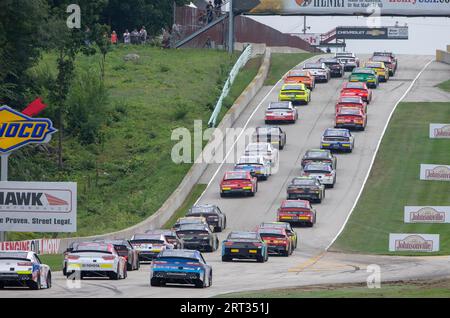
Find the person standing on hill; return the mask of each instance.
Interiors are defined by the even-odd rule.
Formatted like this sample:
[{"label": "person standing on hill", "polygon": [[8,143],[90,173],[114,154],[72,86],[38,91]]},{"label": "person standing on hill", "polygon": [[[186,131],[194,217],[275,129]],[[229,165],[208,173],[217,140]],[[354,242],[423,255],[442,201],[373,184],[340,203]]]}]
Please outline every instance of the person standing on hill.
[{"label": "person standing on hill", "polygon": [[214,9],[213,5],[211,1],[209,1],[206,7],[207,17],[207,22],[208,24],[212,22],[213,20],[213,9]]},{"label": "person standing on hill", "polygon": [[219,17],[221,14],[221,8],[223,4],[223,1],[221,0],[214,0],[215,13],[216,17]]},{"label": "person standing on hill", "polygon": [[130,44],[131,39],[130,38],[130,31],[129,33],[128,29],[126,29],[124,34],[123,35],[124,44]]},{"label": "person standing on hill", "polygon": [[114,45],[116,45],[118,41],[117,33],[114,30],[111,35],[111,43]]},{"label": "person standing on hill", "polygon": [[141,44],[145,44],[147,40],[147,32],[144,26],[143,26],[140,31],[139,33]]}]

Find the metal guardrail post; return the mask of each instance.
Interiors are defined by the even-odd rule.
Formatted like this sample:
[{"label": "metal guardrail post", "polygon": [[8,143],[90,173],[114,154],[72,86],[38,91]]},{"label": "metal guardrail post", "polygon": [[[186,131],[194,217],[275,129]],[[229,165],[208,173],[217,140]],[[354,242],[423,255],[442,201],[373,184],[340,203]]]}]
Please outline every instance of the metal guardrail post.
[{"label": "metal guardrail post", "polygon": [[228,39],[228,51],[230,55],[233,54],[234,50],[234,23],[233,0],[230,0],[229,3],[229,20]]}]

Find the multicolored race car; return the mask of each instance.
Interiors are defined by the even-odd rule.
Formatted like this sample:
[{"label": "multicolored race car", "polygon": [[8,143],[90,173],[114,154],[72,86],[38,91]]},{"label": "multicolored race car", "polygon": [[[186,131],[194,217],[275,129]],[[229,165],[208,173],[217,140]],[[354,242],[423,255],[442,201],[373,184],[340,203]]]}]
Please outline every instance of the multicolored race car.
[{"label": "multicolored race car", "polygon": [[373,88],[377,88],[379,84],[378,76],[374,70],[370,68],[355,68],[349,78],[350,83],[351,82],[362,82],[366,83],[368,87]]},{"label": "multicolored race car", "polygon": [[388,67],[383,63],[385,62],[374,61],[370,61],[365,64],[365,68],[369,68],[373,69],[376,73],[378,77],[379,82],[387,82],[389,79],[389,71]]},{"label": "multicolored race car", "polygon": [[321,149],[327,149],[331,150],[340,151],[352,152],[354,147],[354,138],[348,129],[337,129],[329,128],[324,131],[321,140]]},{"label": "multicolored race car", "polygon": [[372,91],[368,88],[366,83],[362,82],[347,82],[345,83],[344,83],[340,93],[341,98],[342,97],[349,97],[358,96],[362,98],[368,105],[372,99]]},{"label": "multicolored race car", "polygon": [[341,107],[336,114],[335,119],[335,128],[341,128],[356,129],[364,131],[366,127],[367,123],[367,115],[364,111],[359,108],[351,107]]},{"label": "multicolored race car", "polygon": [[304,70],[293,70],[288,73],[288,74],[284,79],[284,83],[287,84],[297,84],[302,83],[306,85],[306,87],[312,91],[315,87],[315,79],[313,75],[308,71]]},{"label": "multicolored race car", "polygon": [[42,288],[50,289],[52,285],[52,276],[50,268],[48,265],[42,263],[37,254],[31,251],[0,251],[0,289],[9,286],[27,287],[33,290],[38,290]]},{"label": "multicolored race car", "polygon": [[340,112],[340,109],[344,107],[348,107],[361,109],[364,113],[367,113],[367,103],[359,96],[340,96],[335,106],[336,113]]},{"label": "multicolored race car", "polygon": [[307,88],[305,84],[301,83],[296,84],[283,84],[279,94],[279,101],[288,101],[294,104],[308,104],[311,100],[311,91]]},{"label": "multicolored race car", "polygon": [[268,261],[268,249],[267,245],[261,237],[259,233],[255,232],[240,232],[232,231],[228,236],[222,243],[222,262],[228,262],[234,259],[253,259],[257,261],[262,263]]},{"label": "multicolored race car", "polygon": [[310,202],[306,200],[283,200],[281,205],[277,212],[277,217],[279,222],[286,222],[298,224],[304,224],[312,228],[316,222],[316,213],[315,209],[311,206]]},{"label": "multicolored race car", "polygon": [[325,197],[325,187],[316,177],[310,176],[305,176],[301,177],[295,177],[287,187],[287,198],[290,200],[303,200],[314,201],[320,204]]},{"label": "multicolored race car", "polygon": [[150,286],[164,286],[168,283],[173,284],[191,284],[198,288],[210,287],[212,284],[212,267],[208,265],[200,252],[195,250],[190,250],[179,249],[175,250],[166,250],[160,253],[152,262],[150,274]]},{"label": "multicolored race car", "polygon": [[267,245],[269,254],[275,254],[285,256],[291,255],[294,249],[290,238],[285,229],[281,228],[271,228],[266,227],[262,228],[258,228],[257,232],[261,237]]},{"label": "multicolored race car", "polygon": [[298,118],[298,113],[297,111],[291,102],[283,101],[285,102],[271,102],[266,110],[265,115],[265,123],[268,124],[276,122],[279,123],[295,123]]},{"label": "multicolored race car", "polygon": [[313,163],[326,163],[331,164],[334,169],[338,168],[337,167],[337,160],[336,156],[333,155],[330,150],[324,149],[309,149],[302,158],[301,164],[302,168],[304,168],[306,164]]},{"label": "multicolored race car", "polygon": [[225,173],[223,178],[220,184],[220,196],[223,197],[230,195],[244,195],[255,196],[258,188],[258,182],[256,177],[252,176],[250,172],[246,171],[229,171]]},{"label": "multicolored race car", "polygon": [[307,163],[303,169],[301,176],[307,176],[317,178],[320,182],[320,183],[326,187],[333,188],[336,182],[337,177],[336,176],[336,171],[330,163]]},{"label": "multicolored race car", "polygon": [[200,205],[195,205],[190,208],[185,216],[192,217],[202,217],[206,218],[206,221],[211,228],[212,228],[214,232],[221,232],[226,229],[227,223],[227,218],[226,216],[217,205],[209,204],[198,204]]},{"label": "multicolored race car", "polygon": [[143,234],[137,234],[133,235],[130,241],[133,246],[139,253],[139,261],[142,262],[150,261],[158,255],[162,251],[166,249],[174,249],[174,245],[169,243],[165,237],[162,233],[155,234],[149,233]]},{"label": "multicolored race car", "polygon": [[296,232],[293,229],[290,223],[286,222],[264,222],[260,224],[258,228],[284,228],[291,240],[293,248],[296,249],[298,244],[298,236]]},{"label": "multicolored race car", "polygon": [[255,132],[252,138],[255,143],[264,142],[269,143],[280,150],[284,149],[287,139],[286,134],[281,128],[277,126],[265,126],[261,127],[256,127]]}]

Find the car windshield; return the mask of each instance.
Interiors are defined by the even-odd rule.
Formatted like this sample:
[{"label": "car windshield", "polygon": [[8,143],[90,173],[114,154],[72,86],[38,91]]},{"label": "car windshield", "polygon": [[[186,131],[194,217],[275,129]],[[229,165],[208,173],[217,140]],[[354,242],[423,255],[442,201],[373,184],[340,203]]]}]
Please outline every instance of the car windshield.
[{"label": "car windshield", "polygon": [[311,164],[306,166],[305,165],[304,171],[310,173],[328,173],[332,171],[332,168],[328,165]]},{"label": "car windshield", "polygon": [[205,225],[203,224],[184,224],[180,226],[179,231],[177,231],[177,234],[180,230],[180,232],[187,231],[207,231],[207,229]]},{"label": "car windshield", "polygon": [[238,164],[263,164],[262,159],[261,157],[253,156],[248,156],[244,157],[241,157],[239,160]]},{"label": "car windshield", "polygon": [[110,246],[107,244],[88,244],[90,243],[85,244],[81,243],[83,244],[79,244],[74,250],[75,251],[101,251],[106,252],[110,251]]},{"label": "car windshield", "polygon": [[198,223],[202,224],[206,221],[203,218],[199,217],[194,217],[190,218],[185,218],[181,219],[177,222],[179,225],[188,224],[198,224]]},{"label": "car windshield", "polygon": [[266,152],[267,150],[267,144],[263,143],[251,143],[253,144],[249,144],[246,149],[249,152],[255,152],[253,151],[264,152],[262,151]]},{"label": "car windshield", "polygon": [[361,99],[360,98],[344,97],[339,100],[340,103],[361,103]]},{"label": "car windshield", "polygon": [[259,232],[260,236],[264,238],[267,237],[285,237],[285,234],[284,234],[282,229],[260,229]]},{"label": "car windshield", "polygon": [[288,77],[308,77],[308,76],[307,72],[301,71],[291,71],[288,75]]},{"label": "car windshield", "polygon": [[235,239],[252,240],[258,240],[259,238],[257,233],[255,232],[232,232],[228,237],[228,239]]},{"label": "car windshield", "polygon": [[327,152],[323,151],[308,151],[306,155],[307,158],[312,158],[316,159],[327,158],[329,157],[329,154]]},{"label": "car windshield", "polygon": [[345,88],[350,89],[364,89],[364,84],[359,82],[350,82],[346,84]]},{"label": "car windshield", "polygon": [[161,252],[159,259],[164,258],[183,258],[191,260],[198,260],[197,255],[196,257],[197,252],[193,250],[182,250],[172,249],[168,249]]},{"label": "car windshield", "polygon": [[189,211],[189,213],[206,213],[215,211],[213,206],[193,206]]},{"label": "car windshield", "polygon": [[323,67],[324,66],[320,63],[315,63],[311,64],[305,64],[303,68],[306,69],[322,69]]},{"label": "car windshield", "polygon": [[348,135],[348,134],[347,130],[337,129],[329,129],[328,131],[327,129],[324,135],[324,136],[329,137],[347,137]]},{"label": "car windshield", "polygon": [[381,68],[384,66],[380,63],[368,63],[367,62],[366,67],[371,68]]},{"label": "car windshield", "polygon": [[300,186],[312,186],[316,184],[316,183],[314,179],[294,179],[292,182],[293,185]]},{"label": "car windshield", "polygon": [[298,200],[291,200],[289,201],[285,201],[282,206],[284,208],[306,208],[308,207],[308,203],[304,201]]},{"label": "car windshield", "polygon": [[224,180],[248,180],[248,176],[246,172],[242,172],[236,171],[237,172],[232,172],[226,173]]},{"label": "car windshield", "polygon": [[279,135],[280,131],[279,132],[279,128],[271,127],[258,127],[256,131],[257,135],[261,136],[268,135]]},{"label": "car windshield", "polygon": [[284,87],[283,85],[282,91],[289,91],[291,90],[300,91],[304,90],[304,86],[302,85],[285,85]]},{"label": "car windshield", "polygon": [[344,107],[339,110],[338,116],[341,115],[360,115],[361,113],[359,109],[357,108]]},{"label": "car windshield", "polygon": [[357,69],[353,71],[352,75],[363,74],[373,74],[373,70],[369,69]]},{"label": "car windshield", "polygon": [[290,105],[289,102],[272,102],[274,103],[270,103],[269,108],[270,109],[290,109]]},{"label": "car windshield", "polygon": [[21,252],[5,251],[1,251],[0,254],[0,259],[12,259],[27,260],[28,253],[26,252]]}]

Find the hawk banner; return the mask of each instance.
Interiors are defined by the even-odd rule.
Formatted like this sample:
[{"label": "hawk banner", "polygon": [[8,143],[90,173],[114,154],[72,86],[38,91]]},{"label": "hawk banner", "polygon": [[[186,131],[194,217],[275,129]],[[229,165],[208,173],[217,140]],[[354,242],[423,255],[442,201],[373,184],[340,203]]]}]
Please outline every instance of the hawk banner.
[{"label": "hawk banner", "polygon": [[234,0],[234,7],[236,12],[253,15],[358,15],[369,16],[374,14],[392,16],[450,16],[450,0]]}]

